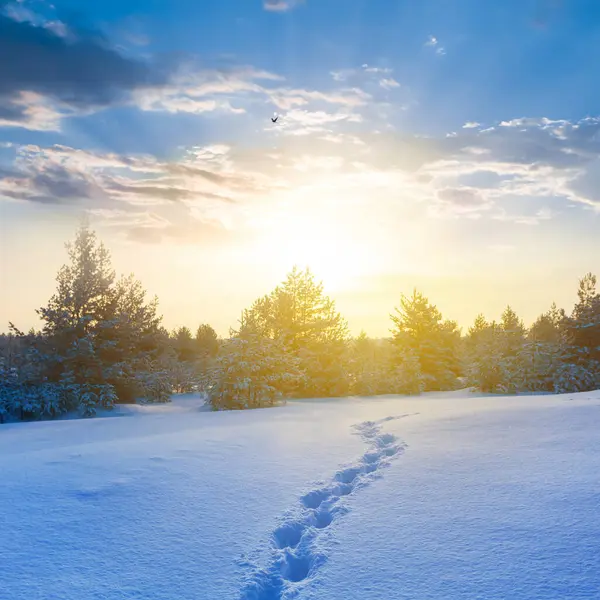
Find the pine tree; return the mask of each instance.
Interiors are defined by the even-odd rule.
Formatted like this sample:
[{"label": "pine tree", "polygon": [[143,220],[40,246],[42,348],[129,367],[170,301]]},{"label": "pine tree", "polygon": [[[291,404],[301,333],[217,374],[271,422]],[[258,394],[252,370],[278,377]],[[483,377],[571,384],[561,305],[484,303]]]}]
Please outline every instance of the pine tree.
[{"label": "pine tree", "polygon": [[469,385],[488,393],[503,391],[506,380],[506,366],[503,360],[502,345],[502,328],[494,320],[489,324],[483,316],[479,315],[476,319],[474,325],[469,329],[466,340],[468,368],[467,373],[467,381]]},{"label": "pine tree", "polygon": [[406,356],[414,355],[418,361],[426,390],[456,389],[458,384],[457,377],[460,371],[459,347],[460,343],[460,333],[455,322],[442,320],[442,316],[436,306],[432,305],[425,296],[415,290],[410,298],[402,295],[399,307],[395,309],[395,314],[390,315],[394,326],[392,332],[401,360]]},{"label": "pine tree", "polygon": [[256,300],[251,307],[243,312],[239,330],[234,335],[251,334],[277,341],[283,353],[289,353],[300,360],[300,368],[306,375],[294,390],[285,391],[300,396],[330,396],[347,394],[350,385],[348,369],[348,330],[346,322],[336,310],[334,302],[324,294],[323,283],[317,283],[309,269],[302,271],[294,267],[284,282],[269,295]]},{"label": "pine tree", "polygon": [[515,359],[523,346],[525,339],[525,328],[522,321],[510,306],[507,306],[502,315],[500,325],[502,336],[502,351],[505,358],[510,359]]},{"label": "pine tree", "polygon": [[195,338],[196,348],[198,355],[202,358],[215,358],[219,350],[219,340],[216,331],[209,324],[203,324],[198,327]]},{"label": "pine tree", "polygon": [[177,329],[173,333],[173,337],[174,347],[178,360],[184,362],[192,362],[197,356],[194,341],[191,331],[188,327],[183,326]]},{"label": "pine tree", "polygon": [[48,382],[61,386],[68,410],[78,405],[87,416],[95,413],[91,401],[97,401],[102,408],[110,407],[110,399],[118,398],[122,402],[132,401],[143,392],[143,380],[165,348],[161,335],[156,299],[147,302],[145,289],[132,275],[115,280],[108,252],[85,223],[77,232],[74,243],[67,244],[69,263],[61,268],[57,277],[57,290],[46,306],[37,311],[45,322],[43,331],[48,355],[51,359],[44,372]]},{"label": "pine tree", "polygon": [[44,334],[52,336],[60,336],[62,342],[69,342],[84,336],[92,327],[106,318],[112,298],[111,289],[116,278],[111,266],[110,255],[102,243],[98,241],[94,232],[84,223],[79,230],[73,243],[66,243],[70,264],[62,267],[57,276],[57,290],[45,307],[40,308],[37,312],[44,321]]},{"label": "pine tree", "polygon": [[281,347],[281,341],[246,332],[225,342],[223,349],[217,358],[207,386],[208,403],[216,410],[256,408],[275,405],[282,397],[282,389],[293,387],[303,376],[299,368],[299,360]]},{"label": "pine tree", "polygon": [[425,377],[423,376],[421,367],[418,356],[412,351],[407,349],[394,370],[394,392],[400,394],[417,395],[423,392],[426,384]]},{"label": "pine tree", "polygon": [[580,280],[578,294],[579,302],[575,305],[572,316],[567,322],[567,330],[572,344],[582,352],[586,353],[591,360],[600,360],[600,294],[596,290],[596,277],[590,273]]},{"label": "pine tree", "polygon": [[377,394],[378,385],[377,376],[377,345],[375,340],[370,339],[364,331],[360,331],[362,332],[353,340],[350,351],[350,355],[349,366],[351,374],[352,386],[352,392],[361,395],[373,395]]},{"label": "pine tree", "polygon": [[589,272],[579,281],[578,300],[570,317],[564,319],[565,345],[562,369],[557,375],[556,388],[568,391],[585,391],[600,388],[600,295],[596,290],[596,277]]}]

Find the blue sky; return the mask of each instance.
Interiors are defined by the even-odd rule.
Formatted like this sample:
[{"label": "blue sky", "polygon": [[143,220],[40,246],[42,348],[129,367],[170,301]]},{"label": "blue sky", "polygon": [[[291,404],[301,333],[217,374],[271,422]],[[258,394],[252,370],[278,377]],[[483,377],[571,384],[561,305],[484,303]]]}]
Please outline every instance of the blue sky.
[{"label": "blue sky", "polygon": [[[199,311],[224,333],[245,304],[277,282],[294,263],[309,264],[328,284],[354,328],[385,334],[388,314],[402,292],[419,284],[444,311],[465,325],[480,310],[493,318],[509,301],[530,321],[554,299],[569,309],[579,276],[600,267],[600,177],[597,62],[600,49],[600,4],[592,0],[540,0],[489,2],[470,0],[202,0],[109,1],[83,4],[78,0],[0,2],[0,51],[12,59],[0,65],[0,276],[8,291],[0,318],[35,325],[34,310],[52,291],[54,273],[64,258],[61,244],[84,212],[89,214],[123,272],[133,270],[163,302],[167,324],[193,324]],[[281,115],[277,124],[269,122],[274,111]]]}]

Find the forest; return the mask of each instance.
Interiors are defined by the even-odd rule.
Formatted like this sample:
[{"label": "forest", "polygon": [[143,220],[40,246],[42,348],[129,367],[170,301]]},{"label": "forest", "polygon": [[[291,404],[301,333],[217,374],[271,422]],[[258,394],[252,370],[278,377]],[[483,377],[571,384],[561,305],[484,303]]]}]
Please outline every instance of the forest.
[{"label": "forest", "polygon": [[194,330],[184,326],[170,332],[163,326],[156,297],[149,299],[143,286],[133,275],[117,277],[111,265],[110,253],[86,223],[67,247],[68,261],[57,273],[55,294],[37,311],[43,328],[24,332],[11,322],[7,333],[0,335],[0,422],[54,418],[69,413],[90,417],[119,403],[169,402],[174,393],[201,392],[214,410],[259,408],[276,405],[288,398],[315,398],[407,394],[468,388],[496,394],[579,392],[600,388],[600,295],[596,288],[596,276],[588,272],[579,282],[578,301],[569,313],[553,304],[528,329],[509,305],[497,321],[489,322],[480,314],[464,334],[454,321],[445,319],[433,303],[415,289],[411,295],[400,295],[398,306],[391,308],[389,338],[373,339],[363,332],[352,338],[345,320],[309,269],[293,268],[282,283],[242,312],[238,325],[222,340],[209,324],[201,324]]}]

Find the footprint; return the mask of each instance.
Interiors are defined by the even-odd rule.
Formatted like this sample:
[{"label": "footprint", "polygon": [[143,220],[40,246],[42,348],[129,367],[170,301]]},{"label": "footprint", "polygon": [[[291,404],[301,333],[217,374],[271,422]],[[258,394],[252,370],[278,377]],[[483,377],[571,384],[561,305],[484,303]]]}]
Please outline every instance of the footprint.
[{"label": "footprint", "polygon": [[364,472],[368,474],[373,472],[376,471],[379,466],[378,463],[368,463],[364,468]]},{"label": "footprint", "polygon": [[318,529],[323,529],[327,527],[332,523],[333,519],[333,513],[329,511],[318,511],[315,515],[314,522],[314,526]]},{"label": "footprint", "polygon": [[332,487],[332,495],[340,497],[345,496],[350,494],[353,490],[353,485],[341,482]]},{"label": "footprint", "polygon": [[389,457],[393,456],[399,452],[401,447],[397,446],[392,446],[390,447],[389,447],[384,450],[384,454]]},{"label": "footprint", "polygon": [[356,464],[341,469],[334,475],[330,484],[310,491],[301,497],[301,514],[279,525],[272,533],[272,557],[265,570],[258,570],[253,579],[242,591],[240,600],[283,600],[290,593],[295,596],[298,592],[298,585],[310,579],[327,557],[317,551],[316,540],[323,534],[319,533],[329,527],[335,519],[347,513],[350,509],[340,501],[341,498],[361,489],[383,475],[377,471],[392,464],[390,459],[400,453],[405,447],[393,434],[381,433],[381,424],[388,421],[410,415],[404,415],[396,417],[388,417],[377,422],[370,421],[358,425],[354,428],[368,445],[368,449]]},{"label": "footprint", "polygon": [[373,463],[377,462],[380,458],[380,454],[377,452],[367,452],[363,457],[363,461],[367,463]]},{"label": "footprint", "polygon": [[274,531],[273,536],[277,547],[281,549],[288,548],[295,548],[299,543],[306,528],[306,524],[299,522],[290,522],[292,523],[287,523],[281,526]]},{"label": "footprint", "polygon": [[303,496],[302,501],[303,505],[307,508],[313,509],[317,509],[321,504],[331,496],[331,492],[325,489],[319,490],[314,490],[310,492]]},{"label": "footprint", "polygon": [[282,596],[284,584],[280,576],[275,574],[261,573],[251,584],[246,587],[241,596],[241,600],[280,600]]},{"label": "footprint", "polygon": [[304,580],[308,577],[313,565],[313,556],[296,556],[291,553],[286,553],[281,566],[281,574],[284,580],[297,583]]},{"label": "footprint", "polygon": [[335,476],[336,480],[346,484],[350,484],[354,482],[354,481],[358,476],[361,472],[361,467],[350,467],[339,472]]},{"label": "footprint", "polygon": [[383,434],[378,437],[377,442],[378,446],[382,447],[388,446],[392,444],[396,441],[396,437],[394,435],[387,433],[389,434]]}]

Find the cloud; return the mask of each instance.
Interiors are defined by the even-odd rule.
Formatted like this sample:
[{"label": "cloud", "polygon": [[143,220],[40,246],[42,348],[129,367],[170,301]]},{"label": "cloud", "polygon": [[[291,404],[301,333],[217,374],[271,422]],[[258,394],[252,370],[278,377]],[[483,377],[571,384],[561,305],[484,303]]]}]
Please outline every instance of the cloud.
[{"label": "cloud", "polygon": [[480,218],[483,212],[488,211],[493,207],[493,202],[480,190],[463,186],[454,188],[449,187],[436,190],[436,200],[430,204],[429,211],[430,215],[442,218],[457,218],[463,216],[470,218]]},{"label": "cloud", "polygon": [[369,94],[358,88],[347,89],[325,92],[321,91],[285,88],[265,89],[260,89],[276,107],[283,110],[287,110],[299,106],[305,106],[312,102],[320,102],[328,104],[334,104],[352,107],[358,107],[363,106],[372,98]]},{"label": "cloud", "polygon": [[11,201],[78,206],[98,215],[132,239],[149,241],[161,238],[193,240],[227,239],[251,230],[253,219],[268,219],[273,210],[290,202],[303,207],[317,201],[328,207],[339,201],[339,208],[370,217],[369,207],[376,196],[386,223],[418,214],[441,219],[486,219],[531,226],[554,220],[561,211],[579,209],[600,210],[600,119],[590,118],[575,122],[528,118],[503,121],[483,129],[476,127],[461,128],[453,137],[428,137],[373,130],[360,108],[322,103],[320,109],[297,107],[285,112],[276,127],[268,123],[263,134],[254,144],[234,145],[217,144],[188,148],[178,158],[168,161],[145,155],[122,155],[58,146],[14,146],[3,149],[3,156],[15,153],[14,164],[0,173],[0,194]]},{"label": "cloud", "polygon": [[[589,117],[576,122],[543,118],[522,118],[505,121],[483,130],[469,129],[443,141],[440,146],[442,157],[423,166],[420,172],[431,177],[434,185],[443,186],[464,182],[485,191],[485,197],[496,204],[505,199],[521,199],[524,206],[533,202],[561,200],[566,206],[578,206],[600,211],[600,194],[595,193],[600,179],[595,176],[600,148],[600,118]],[[536,224],[557,216],[555,212],[546,213],[546,207],[539,213],[527,215],[497,211],[494,218],[532,224]]]},{"label": "cloud", "polygon": [[364,64],[363,63],[362,68],[365,73],[380,74],[390,74],[394,71],[390,68],[384,67],[369,66],[368,64]]},{"label": "cloud", "polygon": [[317,102],[354,106],[363,105],[370,97],[357,88],[330,92],[287,88],[281,85],[283,77],[249,67],[204,68],[192,57],[164,60],[141,60],[125,56],[110,45],[107,39],[97,32],[80,31],[57,21],[48,21],[21,9],[0,13],[0,55],[12,58],[0,62],[0,126],[22,127],[34,130],[59,130],[62,118],[89,114],[113,106],[133,105],[144,111],[199,114],[217,113],[244,114],[247,108],[242,104],[254,96],[265,98],[281,109]]},{"label": "cloud", "polygon": [[435,53],[439,55],[444,55],[447,53],[446,52],[445,48],[440,45],[439,41],[435,36],[431,35],[428,38],[427,42],[425,42],[425,46],[435,48]]},{"label": "cloud", "polygon": [[303,0],[264,0],[263,5],[264,9],[268,11],[275,12],[285,12],[292,9],[302,3]]},{"label": "cloud", "polygon": [[338,127],[343,124],[354,123],[359,123],[363,120],[360,114],[348,111],[327,112],[322,110],[318,111],[311,111],[298,109],[294,109],[287,112],[278,124],[278,128],[273,131],[287,135],[304,136],[321,133],[325,134],[332,133],[332,127]]},{"label": "cloud", "polygon": [[193,67],[179,72],[168,85],[133,92],[133,103],[142,110],[147,111],[185,112],[198,114],[215,112],[235,114],[243,114],[249,111],[259,102],[269,102],[278,110],[290,110],[311,105],[334,105],[352,108],[363,107],[371,100],[372,96],[358,87],[349,87],[331,90],[313,90],[283,86],[284,78],[276,74],[246,66],[227,69],[213,69],[195,70]]},{"label": "cloud", "polygon": [[395,79],[391,78],[382,78],[379,83],[381,87],[388,90],[401,87],[400,86],[400,85]]},{"label": "cloud", "polygon": [[98,33],[74,29],[61,22],[45,20],[18,5],[8,5],[0,14],[0,55],[11,59],[0,61],[0,99],[1,125],[20,126],[38,130],[50,130],[57,129],[60,118],[75,113],[83,113],[123,102],[132,91],[167,84],[168,68],[124,56],[118,52]]},{"label": "cloud", "polygon": [[356,82],[367,82],[370,80],[382,81],[389,77],[389,79],[393,81],[389,76],[393,73],[393,69],[388,67],[373,66],[365,63],[359,68],[349,68],[337,70],[330,73],[331,77],[337,82],[346,82],[354,80]]},{"label": "cloud", "polygon": [[[79,150],[64,146],[41,147],[29,145],[18,147],[13,169],[0,175],[0,196],[13,201],[71,206],[90,211],[110,226],[119,228],[129,237],[147,240],[179,236],[189,241],[204,227],[221,230],[225,228],[222,219],[227,219],[228,212],[238,210],[242,200],[250,201],[264,191],[266,176],[245,171],[242,165],[230,166],[230,149],[222,146],[191,149],[176,161],[161,161],[149,156],[125,156]],[[206,239],[205,230],[201,239]]]},{"label": "cloud", "polygon": [[0,98],[0,127],[8,127],[23,128],[35,131],[59,131],[61,119],[67,114],[74,112],[51,101],[37,93],[24,91],[16,94],[11,98]]},{"label": "cloud", "polygon": [[[365,65],[345,74],[335,74],[334,79],[340,81],[347,77],[349,84],[337,89],[314,90],[287,86],[283,77],[270,72],[246,66],[223,66],[208,68],[190,55],[173,59],[137,59],[123,54],[99,32],[81,30],[69,24],[45,18],[17,5],[10,4],[0,15],[0,55],[12,57],[0,63],[0,127],[19,127],[40,131],[59,131],[64,118],[89,115],[114,106],[133,106],[145,112],[163,112],[172,114],[221,115],[243,115],[265,100],[278,110],[285,111],[301,108],[322,110],[323,105],[357,109],[373,104],[373,95],[363,88],[367,84],[389,90],[399,85],[391,76],[392,70],[386,67]],[[281,10],[293,7],[297,2],[270,2],[270,8]]]},{"label": "cloud", "polygon": [[165,81],[165,74],[147,63],[122,56],[96,34],[77,33],[71,41],[57,34],[55,29],[35,25],[29,21],[16,21],[0,13],[0,53],[12,59],[0,62],[0,94],[5,97],[25,91],[35,92],[72,106],[104,105],[112,102],[125,92]]},{"label": "cloud", "polygon": [[438,191],[437,194],[438,198],[443,202],[456,206],[466,208],[478,207],[487,203],[482,196],[481,192],[472,188],[463,187],[461,188],[445,188]]}]

